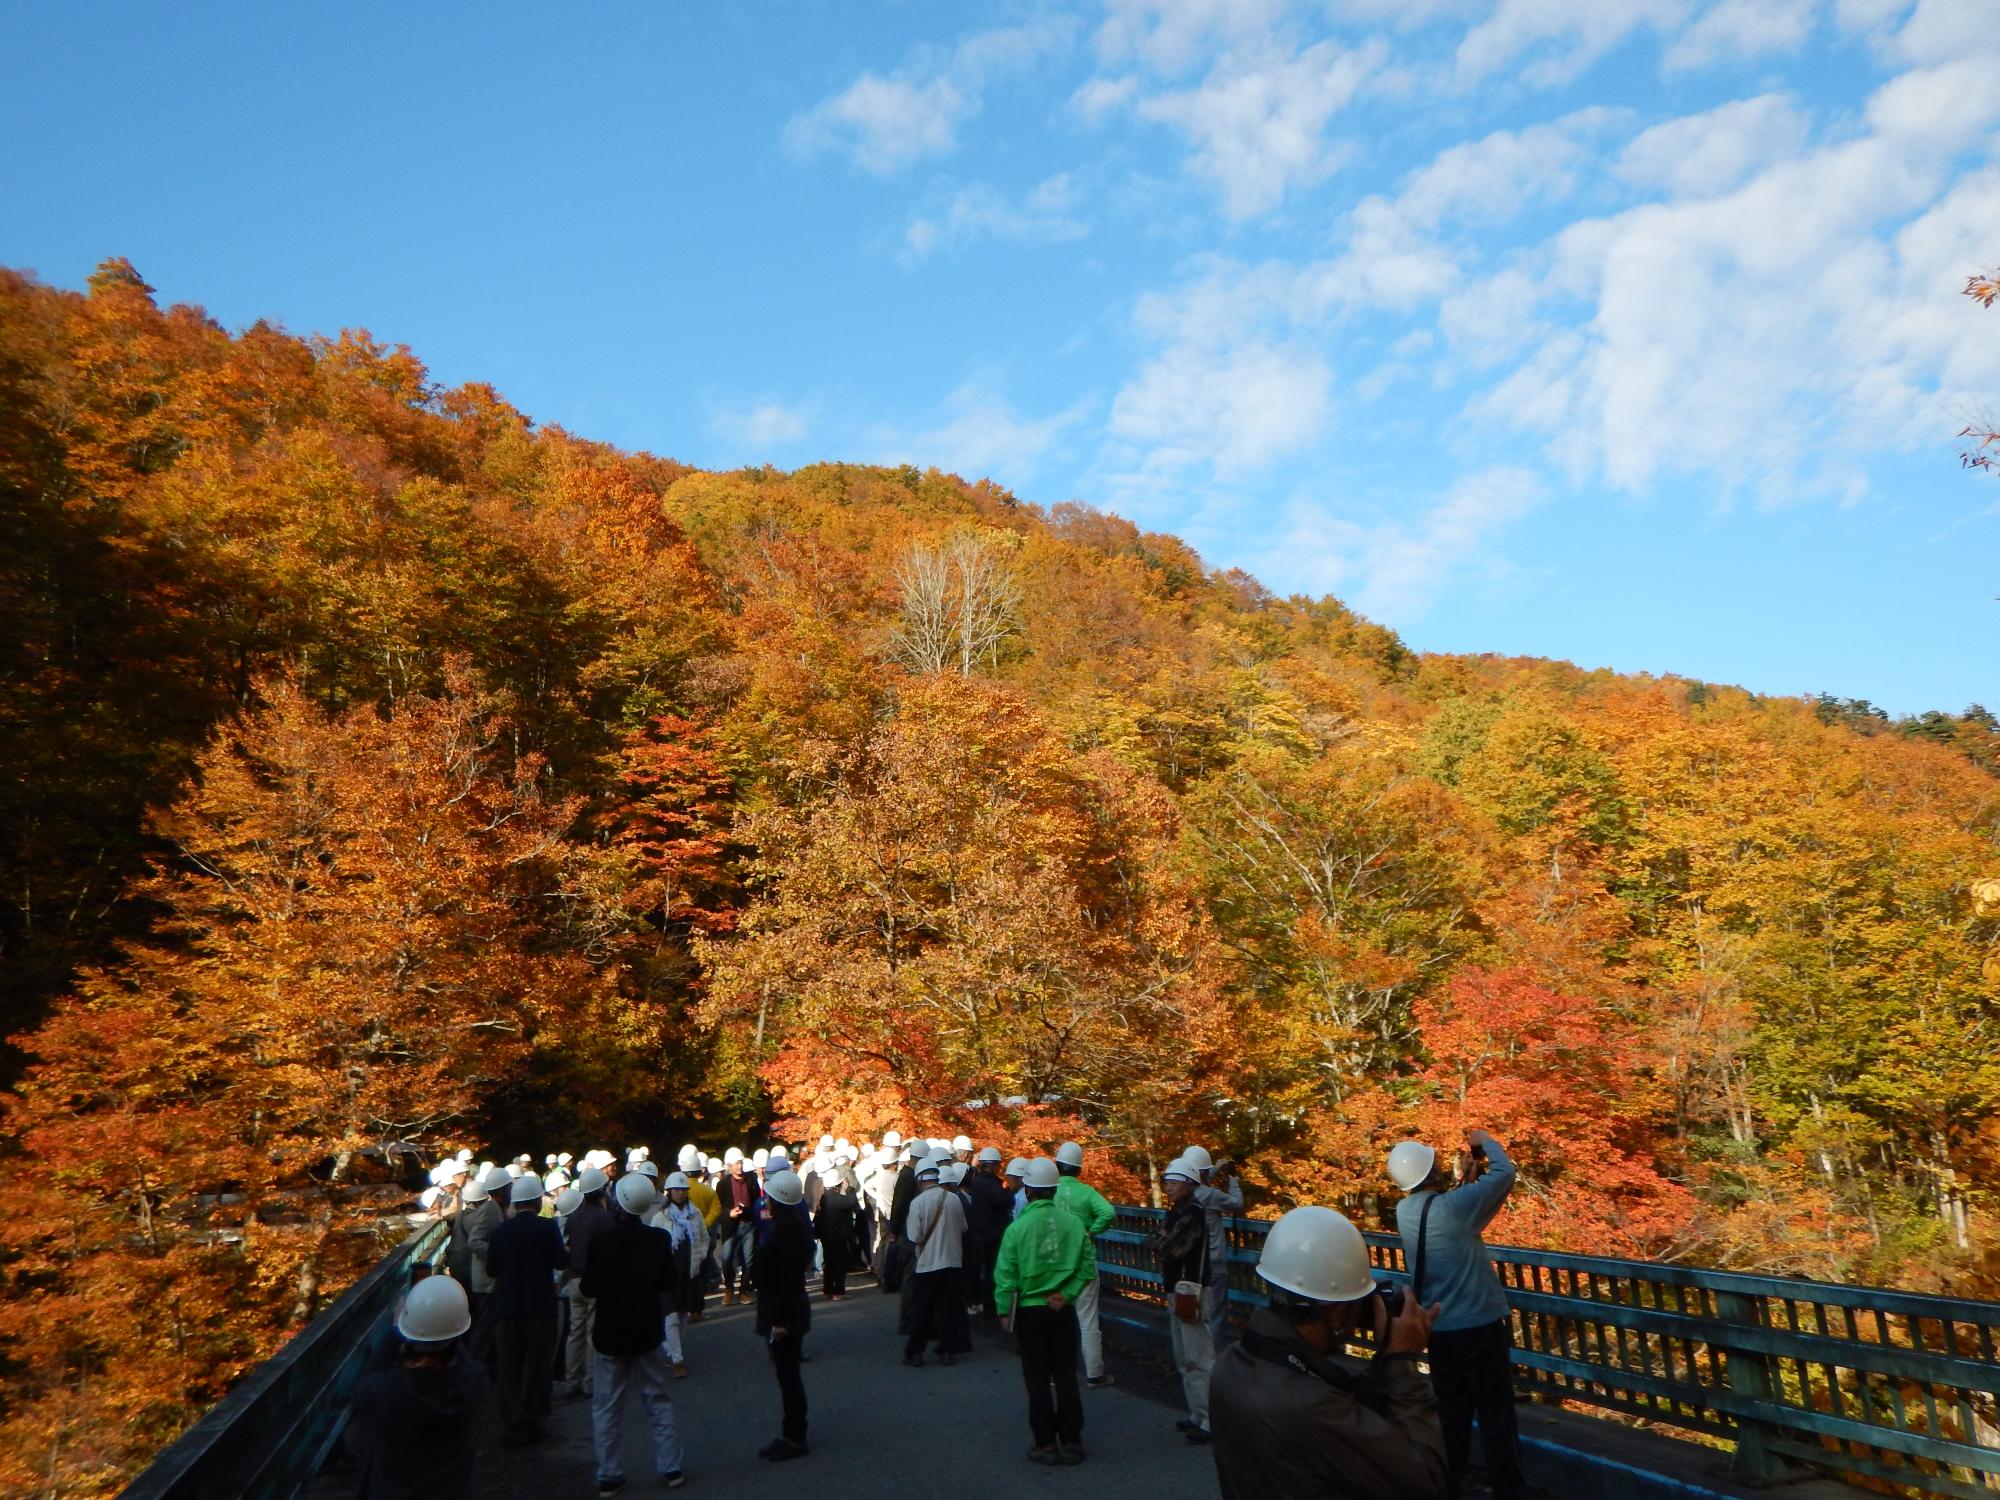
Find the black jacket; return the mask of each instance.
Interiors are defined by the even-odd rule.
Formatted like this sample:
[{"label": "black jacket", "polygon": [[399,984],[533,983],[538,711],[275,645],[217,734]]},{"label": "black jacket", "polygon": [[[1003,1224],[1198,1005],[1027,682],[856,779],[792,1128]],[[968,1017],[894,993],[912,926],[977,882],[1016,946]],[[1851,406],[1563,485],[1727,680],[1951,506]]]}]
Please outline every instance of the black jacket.
[{"label": "black jacket", "polygon": [[555,1274],[568,1266],[568,1254],[555,1220],[522,1211],[511,1216],[494,1231],[487,1263],[496,1283],[492,1296],[492,1315],[500,1319],[555,1318],[557,1310]]},{"label": "black jacket", "polygon": [[489,1405],[486,1371],[461,1350],[455,1350],[440,1368],[410,1367],[399,1362],[365,1375],[354,1390],[345,1437],[360,1466],[359,1500],[472,1500],[478,1493],[477,1458],[482,1418]]},{"label": "black jacket", "polygon": [[812,1237],[802,1207],[774,1203],[770,1236],[759,1249],[754,1264],[757,1299],[756,1332],[767,1336],[773,1327],[784,1326],[792,1338],[802,1337],[811,1323],[811,1305],[805,1282],[813,1260]]},{"label": "black jacket", "polygon": [[968,1241],[981,1244],[997,1244],[1012,1220],[1014,1211],[1014,1198],[997,1176],[978,1171],[967,1180],[965,1188],[968,1200]]},{"label": "black jacket", "polygon": [[591,1242],[590,1259],[581,1282],[584,1295],[596,1302],[593,1343],[598,1352],[626,1358],[652,1351],[664,1339],[663,1295],[674,1291],[677,1281],[671,1236],[664,1230],[646,1225],[621,1212]]},{"label": "black jacket", "polygon": [[907,1223],[911,1205],[919,1192],[914,1167],[906,1166],[898,1174],[893,1192],[890,1215],[890,1231],[900,1239],[907,1238]]},{"label": "black jacket", "polygon": [[[740,1230],[744,1225],[756,1223],[758,1199],[761,1195],[756,1179],[747,1170],[740,1179],[725,1172],[714,1188],[721,1206],[721,1213],[715,1230],[718,1235],[726,1235]],[[744,1211],[742,1217],[731,1219],[731,1209],[740,1205]]]},{"label": "black jacket", "polygon": [[845,1242],[853,1237],[859,1207],[854,1196],[838,1178],[826,1185],[813,1218],[815,1229],[819,1238],[831,1242]]}]

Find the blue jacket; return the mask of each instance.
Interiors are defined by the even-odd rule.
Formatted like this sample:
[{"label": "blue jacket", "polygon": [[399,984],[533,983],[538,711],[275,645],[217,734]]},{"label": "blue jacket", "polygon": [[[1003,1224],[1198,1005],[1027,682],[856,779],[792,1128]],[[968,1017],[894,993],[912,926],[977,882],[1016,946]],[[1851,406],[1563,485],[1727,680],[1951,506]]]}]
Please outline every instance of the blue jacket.
[{"label": "blue jacket", "polygon": [[1407,1195],[1396,1207],[1397,1224],[1403,1240],[1405,1263],[1414,1278],[1418,1262],[1420,1223],[1426,1201],[1433,1202],[1424,1236],[1424,1283],[1417,1293],[1423,1304],[1442,1303],[1436,1331],[1459,1331],[1483,1326],[1509,1317],[1509,1305],[1480,1235],[1504,1202],[1516,1180],[1516,1169],[1498,1142],[1487,1145],[1488,1170],[1481,1177],[1443,1193],[1417,1192]]}]

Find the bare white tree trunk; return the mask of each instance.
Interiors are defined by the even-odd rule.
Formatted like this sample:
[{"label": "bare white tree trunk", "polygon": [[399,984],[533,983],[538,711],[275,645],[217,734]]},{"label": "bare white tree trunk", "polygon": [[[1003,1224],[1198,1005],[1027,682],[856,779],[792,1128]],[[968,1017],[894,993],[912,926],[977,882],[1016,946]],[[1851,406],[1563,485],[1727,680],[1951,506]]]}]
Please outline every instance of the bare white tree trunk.
[{"label": "bare white tree trunk", "polygon": [[934,674],[952,668],[969,677],[984,662],[997,661],[1001,646],[1017,630],[1022,596],[998,546],[984,535],[964,529],[938,544],[913,545],[899,564],[895,574],[902,593],[902,616],[891,638],[892,654],[915,672]]}]

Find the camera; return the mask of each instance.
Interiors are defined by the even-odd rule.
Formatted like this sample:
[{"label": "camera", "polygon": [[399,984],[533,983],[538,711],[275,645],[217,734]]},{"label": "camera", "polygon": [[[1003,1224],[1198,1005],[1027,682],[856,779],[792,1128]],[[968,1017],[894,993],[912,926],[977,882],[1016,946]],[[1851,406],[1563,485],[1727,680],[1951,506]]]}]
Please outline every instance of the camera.
[{"label": "camera", "polygon": [[1387,1282],[1376,1282],[1373,1295],[1382,1301],[1389,1317],[1393,1319],[1401,1315],[1404,1309],[1406,1293],[1403,1287]]}]

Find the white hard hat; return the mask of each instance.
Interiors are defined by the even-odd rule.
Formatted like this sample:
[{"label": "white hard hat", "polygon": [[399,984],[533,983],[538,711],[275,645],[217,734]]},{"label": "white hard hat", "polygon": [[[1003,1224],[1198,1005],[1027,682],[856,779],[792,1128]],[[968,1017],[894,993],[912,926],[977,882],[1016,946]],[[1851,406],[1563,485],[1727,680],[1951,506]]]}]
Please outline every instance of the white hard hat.
[{"label": "white hard hat", "polygon": [[1195,1164],[1184,1156],[1173,1161],[1162,1171],[1162,1179],[1178,1178],[1192,1183],[1199,1181],[1199,1170]]},{"label": "white hard hat", "polygon": [[448,1160],[431,1169],[428,1175],[428,1180],[433,1187],[442,1186],[451,1176],[462,1174],[464,1170],[463,1166],[454,1160]]},{"label": "white hard hat", "polygon": [[471,1178],[461,1191],[461,1201],[466,1204],[473,1204],[489,1201],[491,1194],[483,1179],[479,1178]]},{"label": "white hard hat", "polygon": [[464,1335],[471,1327],[469,1303],[464,1287],[450,1276],[432,1275],[418,1282],[411,1289],[396,1320],[397,1331],[405,1340],[416,1343],[435,1343],[448,1341]]},{"label": "white hard hat", "polygon": [[1370,1294],[1376,1282],[1363,1235],[1344,1215],[1324,1206],[1302,1206],[1286,1212],[1268,1231],[1257,1268],[1259,1276],[1273,1286],[1308,1301],[1323,1303],[1350,1302]]},{"label": "white hard hat", "polygon": [[505,1168],[496,1167],[484,1174],[482,1181],[489,1193],[496,1192],[509,1187],[517,1174]]},{"label": "white hard hat", "polygon": [[890,1130],[884,1134],[882,1143],[885,1149],[895,1150],[900,1148],[903,1143],[903,1138],[897,1130]]},{"label": "white hard hat", "polygon": [[477,1175],[483,1179],[492,1173],[496,1168],[497,1164],[489,1160],[484,1160],[479,1164]]},{"label": "white hard hat", "polygon": [[602,1170],[594,1166],[584,1167],[577,1180],[577,1186],[584,1195],[601,1192],[608,1184],[609,1179]]},{"label": "white hard hat", "polygon": [[693,1171],[699,1168],[703,1159],[701,1154],[696,1147],[690,1144],[683,1146],[678,1154],[677,1163],[682,1171]]},{"label": "white hard hat", "polygon": [[470,1148],[461,1148],[456,1154],[457,1159],[464,1163],[470,1163],[473,1154]]},{"label": "white hard hat", "polygon": [[852,1165],[855,1159],[851,1148],[840,1148],[833,1153],[832,1162],[836,1167],[842,1167]]},{"label": "white hard hat", "polygon": [[657,1181],[660,1175],[657,1165],[648,1160],[641,1160],[631,1167],[628,1175],[637,1175]]},{"label": "white hard hat", "polygon": [[615,1191],[618,1204],[624,1210],[635,1217],[643,1217],[657,1205],[657,1195],[651,1180],[640,1174],[634,1173],[620,1177],[617,1182]]},{"label": "white hard hat", "polygon": [[519,1178],[526,1169],[519,1161],[508,1163],[504,1169],[510,1179]]},{"label": "white hard hat", "polygon": [[1038,1189],[1056,1188],[1060,1182],[1060,1175],[1055,1162],[1047,1158],[1039,1158],[1025,1164],[1020,1174],[1020,1179],[1026,1187]]},{"label": "white hard hat", "polygon": [[989,1145],[980,1149],[976,1159],[978,1163],[985,1164],[992,1163],[997,1164],[1003,1160],[998,1148]]},{"label": "white hard hat", "polygon": [[823,1152],[828,1152],[834,1149],[836,1142],[834,1137],[829,1134],[824,1134],[819,1138],[818,1149]]},{"label": "white hard hat", "polygon": [[1387,1161],[1388,1174],[1398,1187],[1407,1192],[1419,1186],[1432,1172],[1436,1159],[1436,1149],[1419,1141],[1412,1139],[1399,1142],[1390,1152]]},{"label": "white hard hat", "polygon": [[788,1149],[781,1144],[770,1148],[766,1157],[766,1166],[778,1163],[786,1163],[790,1161]]},{"label": "white hard hat", "polygon": [[1005,1175],[1013,1177],[1019,1180],[1024,1180],[1024,1174],[1029,1164],[1025,1158],[1015,1157],[1009,1161],[1004,1169]]},{"label": "white hard hat", "polygon": [[544,1157],[544,1165],[545,1169],[552,1170],[558,1165],[558,1156],[554,1153],[547,1153]]},{"label": "white hard hat", "polygon": [[780,1204],[795,1205],[801,1202],[803,1195],[803,1184],[796,1174],[788,1170],[776,1170],[770,1175],[765,1184],[768,1195]]},{"label": "white hard hat", "polygon": [[513,1182],[509,1200],[516,1205],[538,1200],[544,1195],[541,1180],[533,1173],[524,1173]]},{"label": "white hard hat", "polygon": [[1055,1157],[1057,1163],[1080,1168],[1084,1158],[1083,1148],[1075,1142],[1064,1142],[1058,1147]]},{"label": "white hard hat", "polygon": [[556,1196],[555,1211],[558,1218],[566,1218],[582,1205],[584,1194],[575,1187],[566,1187]]},{"label": "white hard hat", "polygon": [[744,1160],[744,1155],[740,1148],[732,1146],[726,1149],[723,1159],[724,1165],[730,1165]]},{"label": "white hard hat", "polygon": [[1199,1171],[1210,1171],[1214,1165],[1211,1155],[1206,1148],[1196,1145],[1192,1145],[1185,1148],[1181,1155],[1181,1159],[1187,1162]]},{"label": "white hard hat", "polygon": [[571,1180],[570,1175],[559,1166],[549,1172],[544,1181],[544,1187],[547,1192],[554,1193],[559,1192],[569,1187]]},{"label": "white hard hat", "polygon": [[533,1158],[531,1153],[523,1152],[513,1159],[514,1163],[524,1168],[531,1166],[533,1162]]},{"label": "white hard hat", "polygon": [[573,1164],[574,1159],[572,1154],[566,1152],[559,1153],[555,1159],[558,1166],[567,1169]]},{"label": "white hard hat", "polygon": [[837,1150],[848,1151],[852,1151],[853,1147],[852,1143],[848,1138],[840,1137],[835,1140],[834,1145]]},{"label": "white hard hat", "polygon": [[668,1175],[663,1184],[664,1190],[687,1189],[691,1186],[689,1176],[684,1172],[677,1171]]},{"label": "white hard hat", "polygon": [[951,1144],[954,1151],[970,1151],[973,1144],[968,1135],[960,1134],[954,1137]]},{"label": "white hard hat", "polygon": [[768,1163],[770,1153],[764,1148],[759,1148],[755,1151],[752,1161],[756,1170],[762,1171]]},{"label": "white hard hat", "polygon": [[437,1201],[441,1193],[441,1189],[434,1185],[425,1188],[419,1193],[417,1201],[420,1207],[426,1210],[430,1209]]}]

